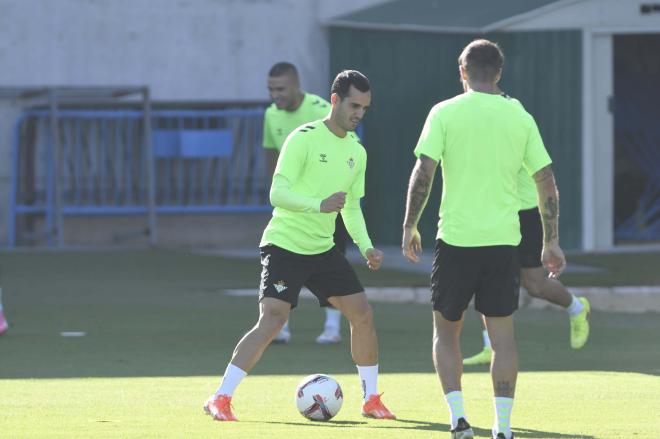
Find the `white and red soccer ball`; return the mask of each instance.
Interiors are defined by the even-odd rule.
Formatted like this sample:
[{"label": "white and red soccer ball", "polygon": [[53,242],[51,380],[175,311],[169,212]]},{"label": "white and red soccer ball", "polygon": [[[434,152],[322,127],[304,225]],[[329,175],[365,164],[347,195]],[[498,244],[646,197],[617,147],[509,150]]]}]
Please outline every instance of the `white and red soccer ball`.
[{"label": "white and red soccer ball", "polygon": [[296,402],[299,412],[305,417],[311,420],[320,421],[327,421],[336,415],[339,411],[343,403],[343,394],[340,386],[332,377],[322,374],[314,374],[303,379],[298,386],[296,392]]}]

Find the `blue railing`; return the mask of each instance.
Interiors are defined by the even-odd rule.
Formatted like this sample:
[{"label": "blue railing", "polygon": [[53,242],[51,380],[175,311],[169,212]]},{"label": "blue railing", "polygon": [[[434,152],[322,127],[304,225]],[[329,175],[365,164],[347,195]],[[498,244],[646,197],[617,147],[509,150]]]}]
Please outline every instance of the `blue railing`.
[{"label": "blue railing", "polygon": [[[268,176],[262,147],[263,108],[217,110],[157,110],[152,112],[152,154],[145,146],[143,112],[130,110],[59,110],[58,115],[59,151],[55,152],[50,114],[47,110],[34,110],[24,113],[16,122],[13,143],[13,168],[8,227],[8,243],[11,248],[22,238],[36,240],[46,236],[51,245],[56,212],[62,215],[122,215],[147,214],[149,188],[148,167],[154,165],[154,213],[178,214],[184,213],[255,212],[271,210],[268,199]],[[19,221],[33,215],[44,217],[43,230],[19,234]]]}]

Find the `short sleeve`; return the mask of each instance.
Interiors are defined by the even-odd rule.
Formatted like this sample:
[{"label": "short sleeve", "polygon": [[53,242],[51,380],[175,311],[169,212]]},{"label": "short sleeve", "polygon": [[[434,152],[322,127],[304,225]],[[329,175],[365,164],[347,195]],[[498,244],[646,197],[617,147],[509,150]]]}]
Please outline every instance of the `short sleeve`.
[{"label": "short sleeve", "polygon": [[263,147],[267,149],[276,149],[276,145],[272,133],[272,124],[271,120],[272,118],[268,109],[264,115],[263,138]]},{"label": "short sleeve", "polygon": [[440,109],[437,105],[429,112],[419,139],[414,151],[415,156],[419,158],[422,154],[436,161],[441,161],[444,152],[446,135],[445,134],[445,128],[442,122]]},{"label": "short sleeve", "polygon": [[523,161],[523,165],[529,176],[534,174],[544,167],[552,163],[552,161],[544,145],[537,125],[533,118],[530,115],[530,121],[529,134]]},{"label": "short sleeve", "polygon": [[330,104],[322,98],[317,98],[319,99],[319,103],[318,104],[313,106],[314,110],[314,120],[323,119],[327,117],[330,111]]}]

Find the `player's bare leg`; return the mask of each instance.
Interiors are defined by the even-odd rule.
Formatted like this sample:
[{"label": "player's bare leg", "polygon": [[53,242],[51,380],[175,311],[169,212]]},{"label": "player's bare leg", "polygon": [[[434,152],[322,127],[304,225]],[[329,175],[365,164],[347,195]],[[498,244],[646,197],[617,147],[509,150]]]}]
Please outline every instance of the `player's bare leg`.
[{"label": "player's bare leg", "polygon": [[463,370],[462,363],[462,357],[459,341],[464,319],[464,314],[459,321],[449,321],[438,311],[433,311],[434,326],[433,339],[433,357],[434,365],[442,386],[444,395],[450,411],[451,438],[469,439],[474,437],[474,433],[469,424],[464,410],[461,383],[461,378]]},{"label": "player's bare leg", "polygon": [[231,399],[236,388],[241,381],[259,360],[264,351],[286,322],[290,311],[290,304],[278,299],[266,297],[261,300],[259,307],[260,311],[259,319],[256,324],[237,344],[231,360],[223,376],[222,382],[216,393],[209,398],[204,405],[204,411],[218,421],[237,421],[231,410]]},{"label": "player's bare leg", "polygon": [[493,352],[493,357],[491,365],[491,373],[494,392],[495,418],[493,429],[493,437],[501,433],[507,438],[511,437],[510,417],[512,409],[518,370],[518,362],[517,351],[514,338],[514,328],[512,315],[507,317],[485,317],[486,324],[490,339]]},{"label": "player's bare leg", "polygon": [[363,416],[379,419],[395,419],[395,415],[388,410],[381,401],[377,389],[378,365],[378,345],[377,336],[373,320],[373,312],[364,292],[345,296],[334,296],[329,298],[329,302],[343,314],[349,320],[351,335],[351,349],[352,357],[357,366],[362,384],[364,401],[362,409]]},{"label": "player's bare leg", "polygon": [[573,297],[559,280],[548,278],[543,267],[536,267],[532,268],[525,268],[521,269],[521,284],[528,292],[531,296],[542,299],[562,307],[567,308],[571,303]]},{"label": "player's bare leg", "polygon": [[243,337],[236,346],[232,356],[231,363],[240,368],[246,372],[250,371],[260,358],[264,351],[286,322],[290,313],[291,305],[283,300],[266,297],[261,300],[259,307],[260,311],[259,319],[253,328],[247,333]]},{"label": "player's bare leg", "polygon": [[330,302],[336,309],[340,310],[350,323],[351,337],[351,351],[354,362],[359,366],[365,366],[377,364],[378,360],[378,345],[377,336],[373,321],[373,312],[364,292],[345,296],[336,296],[328,298]]},{"label": "player's bare leg", "polygon": [[577,297],[571,294],[559,280],[547,277],[545,270],[541,267],[534,268],[523,268],[521,271],[521,283],[532,297],[539,298],[562,307],[569,313],[571,330],[570,339],[572,349],[581,349],[586,343],[588,339],[590,331],[589,316],[590,318],[590,305],[587,299],[583,297]]}]

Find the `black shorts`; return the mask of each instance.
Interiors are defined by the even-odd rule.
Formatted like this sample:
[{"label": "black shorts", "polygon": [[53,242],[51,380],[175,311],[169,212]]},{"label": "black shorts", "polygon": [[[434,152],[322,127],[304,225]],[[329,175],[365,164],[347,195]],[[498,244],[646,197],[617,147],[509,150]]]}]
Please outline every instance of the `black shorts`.
[{"label": "black shorts", "polygon": [[317,297],[321,306],[329,306],[328,298],[335,296],[345,296],[363,292],[364,288],[359,281],[355,272],[344,256],[334,247],[326,252],[314,255],[304,255],[295,253],[273,245],[267,245],[260,248],[262,269],[259,300],[268,297],[280,299],[290,304],[292,309],[296,307],[301,288],[305,286]]},{"label": "black shorts", "polygon": [[543,244],[543,232],[540,214],[538,208],[533,208],[519,211],[520,229],[522,238],[518,247],[520,266],[522,268],[536,268],[542,266],[541,255]]},{"label": "black shorts", "polygon": [[335,232],[333,238],[335,246],[339,252],[345,255],[346,251],[347,244],[351,239],[345,227],[341,214],[338,214],[336,218],[335,228]]},{"label": "black shorts", "polygon": [[503,245],[478,247],[459,247],[450,245],[437,239],[431,279],[431,285],[433,309],[440,312],[446,320],[459,321],[474,295],[475,297],[475,308],[487,317],[502,317],[511,315],[518,307],[519,285],[519,267],[516,247]]}]

